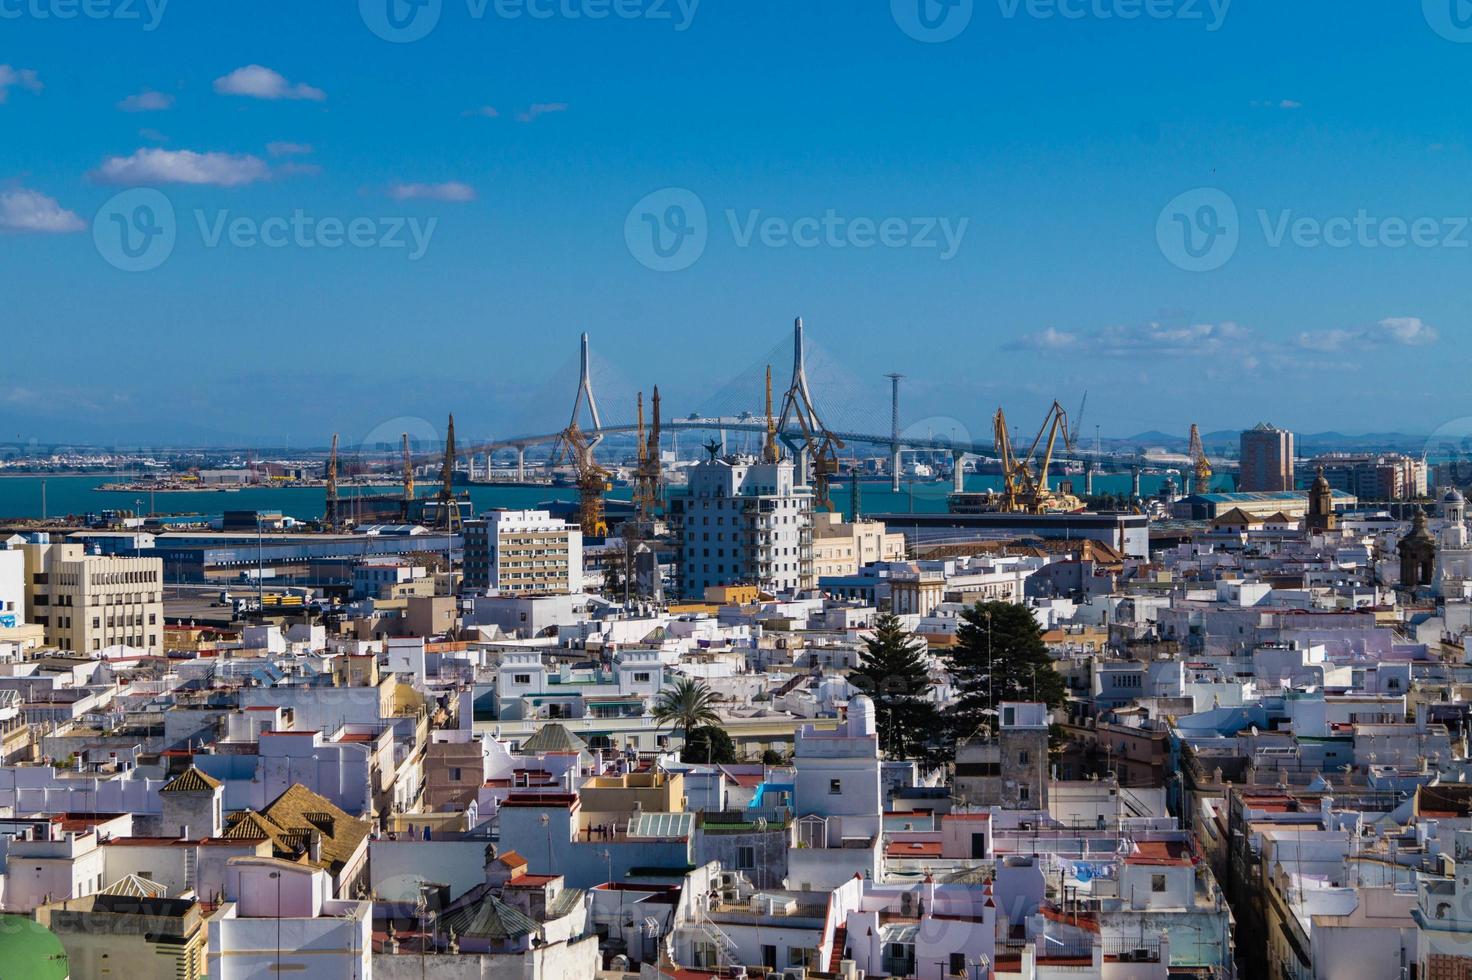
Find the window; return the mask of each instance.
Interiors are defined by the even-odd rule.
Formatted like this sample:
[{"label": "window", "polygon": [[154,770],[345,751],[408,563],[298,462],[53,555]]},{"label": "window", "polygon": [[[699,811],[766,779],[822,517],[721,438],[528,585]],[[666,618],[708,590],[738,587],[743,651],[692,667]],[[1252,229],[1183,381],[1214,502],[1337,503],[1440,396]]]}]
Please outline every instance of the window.
[{"label": "window", "polygon": [[1025,765],[1029,763],[1029,755],[1028,751],[1024,750],[1018,753],[1018,763],[1021,765]]},{"label": "window", "polygon": [[513,678],[513,683],[521,685],[530,684],[531,682],[531,674],[516,674]]},{"label": "window", "polygon": [[841,779],[836,778],[830,780],[830,795],[841,795],[842,791],[841,783]]},{"label": "window", "polygon": [[1166,876],[1163,874],[1151,874],[1151,889],[1152,893],[1162,893],[1166,891]]},{"label": "window", "polygon": [[955,976],[966,976],[966,962],[964,953],[953,953],[949,954],[949,974]]},{"label": "window", "polygon": [[809,967],[816,968],[818,964],[817,949],[792,946],[794,947],[789,947],[789,966],[805,968]]},{"label": "window", "polygon": [[634,675],[634,681],[637,683],[644,683],[650,681],[651,677],[650,672],[636,672]]},{"label": "window", "polygon": [[752,846],[739,846],[736,850],[736,870],[750,870],[756,868],[755,848]]},{"label": "window", "polygon": [[450,767],[450,779],[455,782],[459,782],[462,777],[462,771],[460,767]]}]

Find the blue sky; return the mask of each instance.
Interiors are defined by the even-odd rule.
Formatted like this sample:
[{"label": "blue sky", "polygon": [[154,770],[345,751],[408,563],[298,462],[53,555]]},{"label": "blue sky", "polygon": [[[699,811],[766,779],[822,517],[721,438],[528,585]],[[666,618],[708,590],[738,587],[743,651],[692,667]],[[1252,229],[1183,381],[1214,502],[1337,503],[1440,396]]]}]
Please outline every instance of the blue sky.
[{"label": "blue sky", "polygon": [[[822,364],[819,398],[856,422],[885,416],[887,370],[905,373],[907,423],[979,433],[999,403],[1026,428],[1055,396],[1071,407],[1089,389],[1089,419],[1107,434],[1246,426],[1264,418],[1305,431],[1429,431],[1467,413],[1465,344],[1472,248],[1467,86],[1472,77],[1472,42],[1437,4],[1242,0],[1066,0],[1067,18],[1046,1],[978,0],[950,11],[926,0],[933,22],[965,29],[935,44],[913,38],[917,0],[886,3],[620,0],[625,16],[593,17],[613,0],[540,0],[535,18],[517,1],[442,0],[433,31],[413,43],[386,42],[366,24],[385,3],[170,2],[156,20],[144,0],[92,0],[94,17],[58,18],[75,0],[0,0],[0,315],[7,355],[0,363],[0,433],[48,440],[242,440],[321,444],[333,430],[356,439],[404,415],[437,421],[450,410],[473,437],[551,428],[566,420],[578,332],[592,333],[605,416],[630,416],[633,389],[660,383],[668,407],[684,414],[776,355],[800,313]],[[137,226],[139,188],[159,192],[173,213],[171,247],[154,268],[129,272],[107,237]],[[694,227],[667,262],[639,235]],[[1202,259],[1170,240],[1217,231]],[[356,221],[362,242],[329,248]]]}]

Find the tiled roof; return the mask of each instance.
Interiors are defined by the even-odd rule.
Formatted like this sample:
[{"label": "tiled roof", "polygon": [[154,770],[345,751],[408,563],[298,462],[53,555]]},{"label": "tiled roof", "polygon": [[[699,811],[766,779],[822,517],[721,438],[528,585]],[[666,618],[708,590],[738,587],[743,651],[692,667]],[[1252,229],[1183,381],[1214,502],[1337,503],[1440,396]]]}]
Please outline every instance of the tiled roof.
[{"label": "tiled roof", "polygon": [[522,744],[522,754],[567,753],[579,753],[587,750],[587,743],[559,723],[550,723],[542,726],[529,740]]},{"label": "tiled roof", "polygon": [[220,782],[191,765],[191,766],[158,791],[164,793],[175,792],[211,792],[221,786]]},{"label": "tiled roof", "polygon": [[370,822],[352,817],[325,798],[296,783],[265,808],[261,814],[282,830],[283,836],[300,834],[314,830],[321,833],[321,866],[335,873],[343,868],[372,829]]},{"label": "tiled roof", "polygon": [[453,930],[461,938],[469,937],[497,942],[501,942],[541,933],[539,924],[514,907],[489,894],[478,903],[447,914],[441,920],[444,928]]}]

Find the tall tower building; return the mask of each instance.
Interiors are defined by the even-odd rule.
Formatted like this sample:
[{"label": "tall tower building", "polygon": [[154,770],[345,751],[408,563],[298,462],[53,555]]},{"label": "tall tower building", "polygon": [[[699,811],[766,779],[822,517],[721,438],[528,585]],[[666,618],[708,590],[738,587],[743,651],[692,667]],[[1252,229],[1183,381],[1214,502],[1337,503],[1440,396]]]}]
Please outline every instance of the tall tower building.
[{"label": "tall tower building", "polygon": [[1240,473],[1238,489],[1245,492],[1266,491],[1285,491],[1294,489],[1294,433],[1264,423],[1260,423],[1252,429],[1242,432],[1240,439]]},{"label": "tall tower building", "polygon": [[670,511],[680,539],[680,590],[684,596],[699,598],[707,587],[746,584],[777,592],[806,589],[814,587],[813,500],[811,489],[797,484],[792,461],[765,463],[739,456],[717,457],[713,451],[711,458],[689,469],[688,493],[671,497]]}]

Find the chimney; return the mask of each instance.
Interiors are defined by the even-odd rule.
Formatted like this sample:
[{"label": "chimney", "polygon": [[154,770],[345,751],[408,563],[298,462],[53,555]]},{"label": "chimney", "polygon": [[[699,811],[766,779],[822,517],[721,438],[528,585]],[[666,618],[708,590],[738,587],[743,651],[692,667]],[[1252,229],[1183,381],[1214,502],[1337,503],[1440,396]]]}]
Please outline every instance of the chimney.
[{"label": "chimney", "polygon": [[182,840],[186,840],[190,839],[190,827],[187,823],[180,825],[178,838]]},{"label": "chimney", "polygon": [[314,830],[309,833],[309,850],[310,860],[314,863],[319,863],[322,859],[322,834],[318,831]]}]

